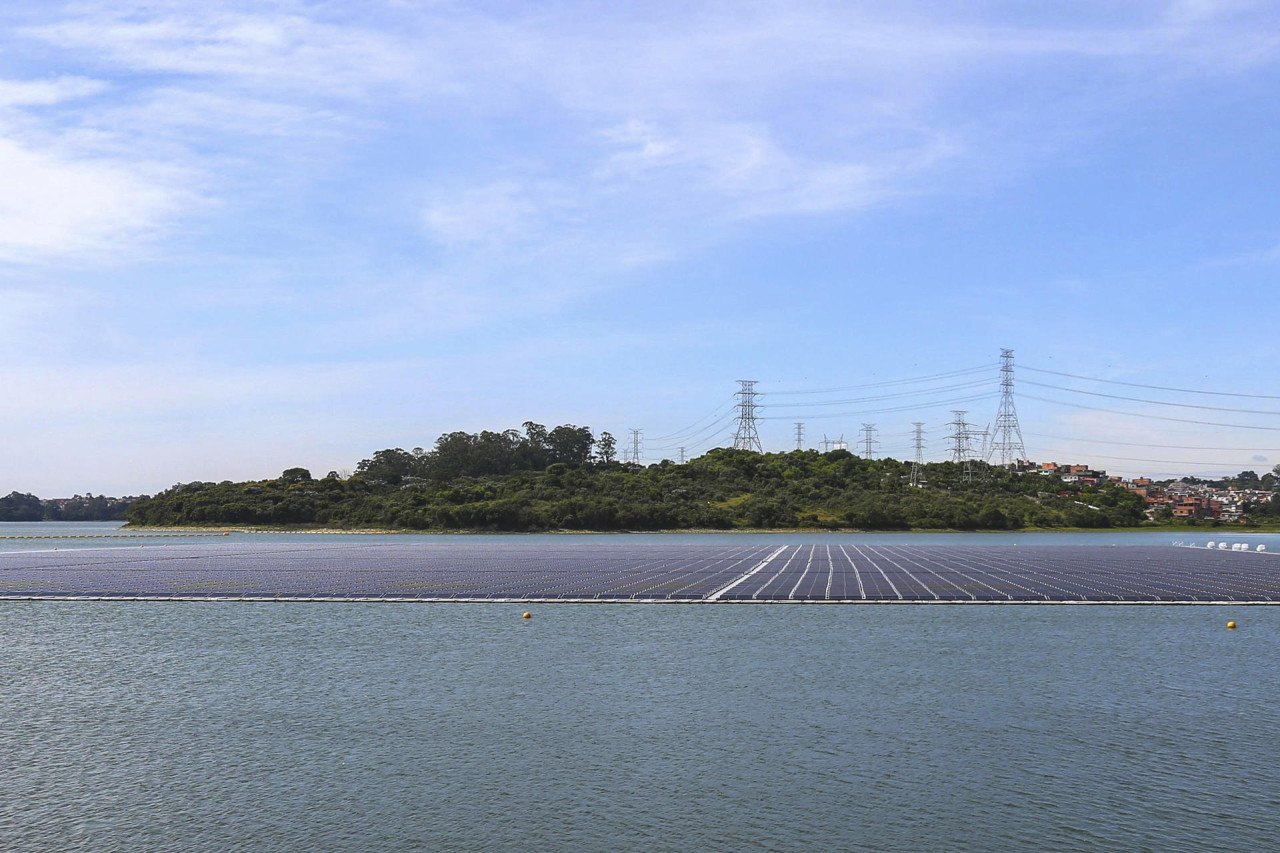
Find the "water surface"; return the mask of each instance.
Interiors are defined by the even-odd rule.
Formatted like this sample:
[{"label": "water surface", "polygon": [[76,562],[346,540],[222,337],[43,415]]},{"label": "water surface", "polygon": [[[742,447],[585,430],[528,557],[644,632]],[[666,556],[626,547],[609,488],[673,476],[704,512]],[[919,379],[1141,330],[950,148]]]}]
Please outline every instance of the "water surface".
[{"label": "water surface", "polygon": [[711,608],[539,605],[529,621],[512,605],[262,604],[0,602],[0,756],[0,840],[6,848],[61,850],[480,850],[527,848],[566,850],[1133,850],[1274,849],[1280,839],[1280,690],[1275,679],[1280,613],[1272,609],[1021,606],[982,608]]}]

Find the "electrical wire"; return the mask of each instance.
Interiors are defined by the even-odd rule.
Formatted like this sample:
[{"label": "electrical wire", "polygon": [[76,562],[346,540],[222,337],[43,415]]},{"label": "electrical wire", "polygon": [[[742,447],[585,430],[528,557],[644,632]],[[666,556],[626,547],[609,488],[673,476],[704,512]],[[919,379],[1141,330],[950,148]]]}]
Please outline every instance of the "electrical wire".
[{"label": "electrical wire", "polygon": [[682,439],[676,443],[662,444],[649,444],[649,448],[655,450],[675,450],[682,446],[687,447],[696,446],[697,442],[709,436],[713,436],[719,432],[724,431],[733,420],[732,418],[726,418],[708,426],[701,430]]},{"label": "electrical wire", "polygon": [[1036,438],[1117,446],[1127,446],[1160,449],[1179,449],[1221,451],[1228,452],[1232,451],[1256,453],[1280,453],[1280,449],[1261,448],[1195,446],[1169,445],[1142,443],[1111,441],[1099,439],[1086,439],[1044,434],[1026,433],[1026,435]]},{"label": "electrical wire", "polygon": [[1245,394],[1241,393],[1179,388],[1174,387],[1153,385],[1092,377],[1028,366],[1024,364],[1019,364],[1018,369],[1089,381],[1155,390],[1173,391],[1172,392],[1259,399],[1280,400],[1280,395]]},{"label": "electrical wire", "polygon": [[1280,416],[1280,411],[1266,410],[1250,410],[1227,407],[1211,406],[1199,404],[1182,403],[1138,398],[1070,388],[1027,380],[1022,380],[1021,384],[1098,397],[1134,402],[1191,409],[1229,412],[1239,414],[1249,414],[1273,416]]},{"label": "electrical wire", "polygon": [[979,387],[989,387],[993,383],[988,379],[978,381],[926,388],[910,391],[864,397],[824,401],[806,401],[798,403],[778,405],[770,404],[761,404],[756,408],[771,409],[822,406],[857,404],[861,403],[955,391],[967,390]]},{"label": "electrical wire", "polygon": [[1200,460],[1174,460],[1121,457],[1099,454],[1090,454],[1091,457],[1105,460],[1184,465],[1197,465],[1219,467],[1235,467],[1240,462],[1211,462]]},{"label": "electrical wire", "polygon": [[932,381],[964,375],[996,370],[998,366],[993,364],[970,368],[929,375],[896,380],[887,380],[870,383],[822,389],[772,391],[762,393],[768,396],[797,395],[836,393],[846,391]]},{"label": "electrical wire", "polygon": [[1023,394],[1021,397],[1046,403],[1099,412],[1114,414],[1141,419],[1148,419],[1208,426],[1216,426],[1232,428],[1268,431],[1280,431],[1280,427],[1274,427],[1215,422],[1131,412],[1084,405]]},{"label": "electrical wire", "polygon": [[681,437],[687,434],[699,431],[699,426],[704,421],[722,416],[726,406],[731,406],[735,403],[732,395],[729,399],[720,403],[713,412],[698,419],[691,424],[674,433],[653,437],[653,440],[660,441],[668,440]]},{"label": "electrical wire", "polygon": [[[700,451],[711,447],[721,438],[729,438],[729,432],[724,433],[711,435],[694,444],[686,446],[686,451]],[[729,444],[733,443],[730,440]]]},{"label": "electrical wire", "polygon": [[945,400],[923,402],[918,404],[889,408],[846,412],[832,413],[758,417],[757,420],[796,420],[819,419],[893,413],[907,411],[918,411],[961,403],[992,400],[999,396],[998,394],[985,394]]}]

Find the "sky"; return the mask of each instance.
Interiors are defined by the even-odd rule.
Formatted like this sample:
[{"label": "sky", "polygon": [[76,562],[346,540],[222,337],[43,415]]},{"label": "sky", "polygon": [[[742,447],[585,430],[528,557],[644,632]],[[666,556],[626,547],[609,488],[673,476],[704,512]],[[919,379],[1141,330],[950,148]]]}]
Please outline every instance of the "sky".
[{"label": "sky", "polygon": [[953,408],[980,430],[996,422],[1000,349],[1015,350],[1015,403],[1029,459],[1092,463],[1115,474],[1169,476],[1265,471],[1280,462],[1280,292],[1280,4],[1245,0],[831,3],[349,2],[10,2],[0,12],[0,380],[0,492],[150,494],[179,482],[264,479],[292,466],[348,472],[379,448],[429,446],[445,431],[517,428],[524,422],[585,425],[627,441],[640,428],[647,462],[732,443],[737,380],[757,380],[764,450],[794,449],[798,421],[807,447],[875,425],[874,454],[913,458],[912,422],[924,423],[925,459],[948,459]]}]

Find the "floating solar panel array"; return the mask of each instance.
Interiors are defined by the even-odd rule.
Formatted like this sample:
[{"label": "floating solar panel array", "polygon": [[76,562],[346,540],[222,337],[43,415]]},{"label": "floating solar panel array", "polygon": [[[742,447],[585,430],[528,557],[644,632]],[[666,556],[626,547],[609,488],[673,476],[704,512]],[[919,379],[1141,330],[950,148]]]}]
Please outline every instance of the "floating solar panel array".
[{"label": "floating solar panel array", "polygon": [[932,546],[841,544],[655,544],[619,545],[517,538],[481,543],[365,543],[172,545],[148,547],[0,553],[0,598],[290,600],[820,602],[1280,602],[1280,554],[1151,546]]}]

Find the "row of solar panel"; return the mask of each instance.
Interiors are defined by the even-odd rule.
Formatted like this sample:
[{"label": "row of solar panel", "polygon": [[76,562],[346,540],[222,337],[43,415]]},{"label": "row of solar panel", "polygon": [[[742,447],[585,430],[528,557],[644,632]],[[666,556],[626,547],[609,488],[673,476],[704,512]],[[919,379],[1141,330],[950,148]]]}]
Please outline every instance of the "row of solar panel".
[{"label": "row of solar panel", "polygon": [[853,546],[804,545],[715,547],[691,546],[509,548],[356,545],[330,545],[143,548],[126,550],[0,554],[0,596],[232,597],[521,598],[724,600],[966,600],[979,601],[1022,600],[1280,600],[1280,562],[1262,555],[1170,548],[1057,547]]}]

